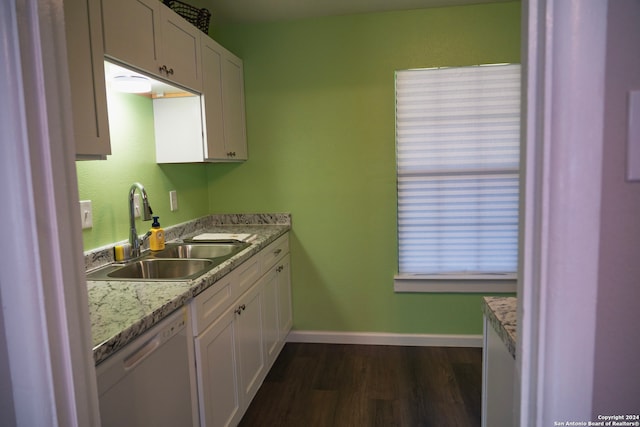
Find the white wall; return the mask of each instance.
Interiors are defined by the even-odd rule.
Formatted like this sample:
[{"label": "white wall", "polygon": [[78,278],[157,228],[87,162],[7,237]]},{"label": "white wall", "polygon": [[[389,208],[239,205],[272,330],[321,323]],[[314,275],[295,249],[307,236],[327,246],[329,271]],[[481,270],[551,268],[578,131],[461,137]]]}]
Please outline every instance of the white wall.
[{"label": "white wall", "polygon": [[630,89],[640,90],[640,0],[616,0],[609,2],[608,11],[604,141],[602,185],[601,238],[598,282],[596,338],[594,372],[593,414],[594,420],[600,414],[638,414],[640,410],[640,250],[640,182],[626,182],[627,96]]}]

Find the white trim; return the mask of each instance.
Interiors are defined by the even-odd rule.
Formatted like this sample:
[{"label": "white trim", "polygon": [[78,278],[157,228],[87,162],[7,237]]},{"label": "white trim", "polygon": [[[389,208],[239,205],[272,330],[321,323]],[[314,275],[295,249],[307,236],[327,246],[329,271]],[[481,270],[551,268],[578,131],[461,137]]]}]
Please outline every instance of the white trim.
[{"label": "white trim", "polygon": [[3,204],[10,208],[0,209],[0,223],[4,224],[3,237],[6,243],[0,259],[0,296],[2,312],[6,357],[0,357],[0,383],[10,385],[1,396],[12,398],[0,413],[0,425],[52,425],[77,426],[100,425],[85,279],[79,216],[77,209],[78,191],[74,160],[75,148],[72,134],[62,1],[12,0],[0,3],[0,91],[3,95],[0,105],[0,181],[5,182]]},{"label": "white trim", "polygon": [[523,53],[526,66],[524,122],[525,159],[522,198],[524,205],[522,210],[519,269],[521,275],[518,292],[516,402],[514,425],[528,427],[552,425],[558,420],[588,420],[592,418],[599,246],[605,73],[608,2],[586,2],[579,0],[530,0],[523,3]]},{"label": "white trim", "polygon": [[400,334],[390,333],[356,332],[316,331],[303,331],[293,330],[287,335],[286,342],[310,343],[349,344],[380,345],[409,346],[448,347],[482,347],[483,341],[482,335],[428,334]]},{"label": "white trim", "polygon": [[456,275],[412,276],[397,275],[394,279],[394,291],[398,293],[406,292],[413,293],[515,293],[517,289],[517,281],[514,274],[503,274],[505,275],[460,276]]}]

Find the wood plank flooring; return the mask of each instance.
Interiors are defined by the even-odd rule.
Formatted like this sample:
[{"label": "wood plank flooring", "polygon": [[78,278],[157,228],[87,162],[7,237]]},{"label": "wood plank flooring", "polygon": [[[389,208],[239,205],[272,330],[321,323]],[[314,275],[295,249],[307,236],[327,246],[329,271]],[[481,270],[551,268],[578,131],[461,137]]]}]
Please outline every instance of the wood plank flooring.
[{"label": "wood plank flooring", "polygon": [[480,425],[482,348],[418,347],[287,343],[242,420],[239,426],[343,427],[383,427],[398,426],[471,427]]}]

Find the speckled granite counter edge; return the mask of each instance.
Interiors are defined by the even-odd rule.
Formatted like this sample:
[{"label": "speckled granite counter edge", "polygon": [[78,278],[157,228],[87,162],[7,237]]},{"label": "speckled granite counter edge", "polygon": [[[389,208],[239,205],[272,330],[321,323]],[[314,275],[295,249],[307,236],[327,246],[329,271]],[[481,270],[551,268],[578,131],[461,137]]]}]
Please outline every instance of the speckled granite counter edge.
[{"label": "speckled granite counter edge", "polygon": [[482,306],[483,312],[489,323],[494,329],[505,345],[510,353],[515,359],[516,353],[517,300],[517,297],[483,297],[483,302]]},{"label": "speckled granite counter edge", "polygon": [[[96,364],[104,360],[153,326],[169,314],[182,306],[192,298],[215,283],[249,258],[290,230],[291,224],[291,214],[225,214],[209,216],[166,228],[167,241],[190,237],[197,233],[209,231],[240,233],[248,232],[257,235],[251,246],[213,269],[197,279],[183,282],[157,282],[152,285],[145,282],[108,281],[94,282],[88,280],[90,307],[100,303],[92,300],[92,291],[117,294],[118,298],[129,298],[141,303],[145,297],[153,302],[147,301],[133,321],[126,322],[126,326],[114,333],[110,333],[107,339],[94,339],[93,357]],[[85,264],[93,268],[113,262],[113,245],[108,245],[85,253]],[[92,330],[96,336],[96,328],[108,326],[100,324],[101,316],[91,314]],[[162,292],[168,297],[154,295]],[[119,307],[112,307],[117,311]]]}]

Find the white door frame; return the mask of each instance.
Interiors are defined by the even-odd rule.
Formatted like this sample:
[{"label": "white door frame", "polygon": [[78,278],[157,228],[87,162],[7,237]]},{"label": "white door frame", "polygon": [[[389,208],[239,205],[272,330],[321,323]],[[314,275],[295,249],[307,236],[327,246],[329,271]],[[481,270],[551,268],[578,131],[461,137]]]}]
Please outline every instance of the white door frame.
[{"label": "white door frame", "polygon": [[[5,227],[0,262],[0,301],[2,309],[0,344],[0,377],[4,385],[11,381],[11,389],[1,391],[0,425],[100,425],[93,363],[77,201],[78,197],[66,67],[61,0],[11,0],[0,3],[0,168],[0,180],[4,185],[0,223]],[[595,302],[601,167],[603,86],[607,1],[556,0],[531,0],[523,2],[524,62],[529,70],[526,80],[525,177],[521,260],[518,356],[520,404],[515,418],[521,426],[550,425],[555,420],[590,418],[593,377]]]},{"label": "white door frame", "polygon": [[3,227],[0,262],[0,301],[2,308],[0,323],[0,383],[5,385],[0,392],[0,425],[37,426],[99,426],[99,415],[82,247],[74,146],[72,133],[62,0],[5,0],[0,3],[0,167],[0,180],[4,185],[0,221]]},{"label": "white door frame", "polygon": [[597,296],[603,137],[607,12],[607,1],[561,0],[529,0],[523,2],[523,66],[526,97],[523,102],[524,174],[522,193],[519,279],[518,290],[519,299],[517,343],[516,403],[514,426],[550,426],[555,421],[591,420],[595,342],[596,300]]}]

